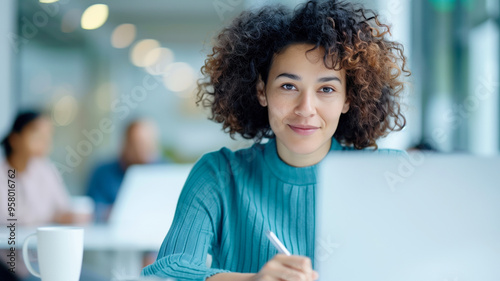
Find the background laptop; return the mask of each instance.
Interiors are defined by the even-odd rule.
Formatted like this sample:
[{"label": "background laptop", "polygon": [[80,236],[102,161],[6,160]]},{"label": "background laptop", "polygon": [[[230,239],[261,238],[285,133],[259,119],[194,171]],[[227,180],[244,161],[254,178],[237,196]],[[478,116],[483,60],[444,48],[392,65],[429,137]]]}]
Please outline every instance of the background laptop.
[{"label": "background laptop", "polygon": [[453,155],[443,156],[418,154],[408,158],[357,154],[329,155],[320,166],[317,202],[318,210],[315,260],[315,268],[320,272],[320,280],[351,281],[468,281],[476,280],[487,281],[500,280],[500,158],[486,158]]},{"label": "background laptop", "polygon": [[155,164],[153,165],[138,165],[128,168],[117,198],[110,215],[109,221],[109,225],[114,233],[113,237],[121,243],[125,243],[132,248],[148,248],[152,250],[158,250],[166,235],[172,223],[176,208],[178,199],[182,189],[191,169],[192,165],[164,164]]}]

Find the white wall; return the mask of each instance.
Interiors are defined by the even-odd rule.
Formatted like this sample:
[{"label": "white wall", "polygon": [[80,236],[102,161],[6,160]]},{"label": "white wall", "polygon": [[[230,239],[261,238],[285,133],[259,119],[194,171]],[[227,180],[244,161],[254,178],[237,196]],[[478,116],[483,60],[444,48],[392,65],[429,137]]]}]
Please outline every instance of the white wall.
[{"label": "white wall", "polygon": [[459,116],[469,123],[469,150],[476,154],[489,155],[494,155],[498,154],[498,146],[500,137],[499,128],[500,126],[498,118],[499,114],[499,67],[498,63],[500,59],[498,54],[500,30],[493,20],[489,20],[484,23],[472,29],[469,39],[470,52],[469,63],[470,67],[469,76],[469,94],[459,106],[460,110]]},{"label": "white wall", "polygon": [[12,41],[10,40],[15,33],[14,15],[16,15],[14,0],[3,0],[0,7],[0,38],[3,38],[0,41],[0,66],[0,138],[3,138],[10,126],[13,109],[12,89],[13,69],[12,65],[14,50],[12,46]]},{"label": "white wall", "polygon": [[[408,65],[406,67],[412,69],[412,60],[411,23],[412,19],[411,0],[390,0],[388,1],[378,0],[375,9],[378,13],[383,21],[387,22],[391,27],[391,35],[387,38],[401,43],[404,47],[404,55],[406,56]],[[413,145],[420,137],[420,129],[419,116],[421,113],[420,97],[414,90],[410,79],[403,76],[400,78],[406,82],[404,93],[402,93],[402,110],[407,122],[405,127],[402,131],[390,133],[388,137],[382,139],[377,142],[380,148],[389,148],[406,149]]]}]

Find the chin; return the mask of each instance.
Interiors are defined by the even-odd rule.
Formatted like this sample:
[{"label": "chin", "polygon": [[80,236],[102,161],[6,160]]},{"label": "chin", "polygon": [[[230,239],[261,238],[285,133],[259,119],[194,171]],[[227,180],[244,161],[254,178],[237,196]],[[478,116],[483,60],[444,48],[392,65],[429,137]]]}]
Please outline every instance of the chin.
[{"label": "chin", "polygon": [[285,145],[288,149],[294,153],[302,155],[305,155],[310,154],[314,152],[320,148],[320,143],[319,145],[316,141],[310,140],[311,141],[303,140],[297,140],[293,142],[289,142],[285,143]]}]

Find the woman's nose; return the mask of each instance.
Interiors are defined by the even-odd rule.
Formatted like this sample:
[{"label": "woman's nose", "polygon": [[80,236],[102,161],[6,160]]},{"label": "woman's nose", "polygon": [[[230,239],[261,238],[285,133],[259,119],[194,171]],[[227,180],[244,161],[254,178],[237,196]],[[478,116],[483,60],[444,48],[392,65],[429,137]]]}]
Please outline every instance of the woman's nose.
[{"label": "woman's nose", "polygon": [[309,91],[307,92],[301,93],[299,97],[298,98],[297,105],[295,108],[295,114],[299,115],[303,117],[308,117],[312,116],[316,113],[315,102],[315,98],[314,94]]}]

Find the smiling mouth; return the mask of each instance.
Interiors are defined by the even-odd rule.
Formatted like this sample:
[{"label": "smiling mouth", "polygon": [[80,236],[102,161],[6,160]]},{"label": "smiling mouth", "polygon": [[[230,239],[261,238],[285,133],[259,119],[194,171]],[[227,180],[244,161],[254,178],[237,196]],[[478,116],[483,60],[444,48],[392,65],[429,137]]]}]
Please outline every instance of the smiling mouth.
[{"label": "smiling mouth", "polygon": [[319,129],[319,127],[309,126],[303,126],[299,125],[297,126],[292,125],[288,125],[294,132],[300,135],[307,136],[312,134]]}]

